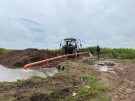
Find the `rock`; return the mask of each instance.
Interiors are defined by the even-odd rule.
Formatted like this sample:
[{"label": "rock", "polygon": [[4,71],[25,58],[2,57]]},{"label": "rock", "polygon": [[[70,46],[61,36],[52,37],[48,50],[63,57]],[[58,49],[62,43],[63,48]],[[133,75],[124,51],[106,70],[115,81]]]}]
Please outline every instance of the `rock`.
[{"label": "rock", "polygon": [[74,92],[72,95],[74,97],[78,94]]}]

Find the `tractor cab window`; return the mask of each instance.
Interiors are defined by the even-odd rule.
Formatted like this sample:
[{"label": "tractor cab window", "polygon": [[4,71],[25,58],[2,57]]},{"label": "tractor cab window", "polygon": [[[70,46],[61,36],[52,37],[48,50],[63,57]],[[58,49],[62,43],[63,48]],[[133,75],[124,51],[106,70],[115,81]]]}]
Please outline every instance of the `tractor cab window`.
[{"label": "tractor cab window", "polygon": [[72,42],[69,42],[68,44],[69,46],[73,45]]},{"label": "tractor cab window", "polygon": [[67,41],[66,44],[67,45],[71,46],[72,45],[76,45],[76,43],[72,41]]},{"label": "tractor cab window", "polygon": [[70,43],[75,46],[77,44],[75,43],[77,42],[73,41]]}]

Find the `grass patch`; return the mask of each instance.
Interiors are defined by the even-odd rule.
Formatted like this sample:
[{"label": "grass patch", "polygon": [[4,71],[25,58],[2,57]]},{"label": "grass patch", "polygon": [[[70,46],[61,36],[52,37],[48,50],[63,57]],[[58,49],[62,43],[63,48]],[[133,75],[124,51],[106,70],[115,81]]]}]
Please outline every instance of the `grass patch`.
[{"label": "grass patch", "polygon": [[4,100],[0,98],[0,101],[4,101]]},{"label": "grass patch", "polygon": [[83,78],[83,79],[85,83],[85,84],[78,86],[78,88],[75,88],[73,87],[72,91],[77,93],[77,95],[73,97],[71,92],[70,96],[64,96],[66,97],[62,99],[58,99],[55,101],[111,101],[111,98],[108,94],[107,96],[108,86],[106,84],[101,82],[100,78],[94,75],[85,75]]},{"label": "grass patch", "polygon": [[[119,59],[135,59],[135,49],[127,48],[103,48],[101,47],[100,57],[106,58]],[[86,47],[88,48],[84,48],[80,51],[89,51],[93,54],[94,53],[96,53],[96,47]]]},{"label": "grass patch", "polygon": [[14,51],[9,49],[0,48],[0,53],[8,53],[12,51]]},{"label": "grass patch", "polygon": [[92,98],[98,96],[98,90],[92,87],[88,88],[85,86],[83,86],[79,88],[78,91],[78,97],[82,99],[87,99]]},{"label": "grass patch", "polygon": [[31,82],[35,84],[40,83],[42,83],[44,80],[45,79],[40,77],[34,76],[33,75],[30,79],[24,80],[19,80],[19,79],[15,82],[13,82],[14,84],[19,85],[23,85],[24,83]]},{"label": "grass patch", "polygon": [[[101,47],[100,57],[104,58],[119,59],[130,59],[134,61],[135,57],[135,49],[127,48],[103,48]],[[42,49],[44,50],[46,54],[51,54],[60,55],[61,51],[60,49],[48,50],[50,49]],[[96,52],[96,47],[87,47],[82,49],[81,48],[80,52],[83,51],[89,51],[93,54],[97,53]],[[0,53],[8,53],[12,51],[15,51],[13,50],[1,48],[0,49]],[[33,55],[34,57],[34,54]]]},{"label": "grass patch", "polygon": [[102,101],[111,101],[111,97],[107,95],[104,95],[101,97]]},{"label": "grass patch", "polygon": [[86,101],[88,100],[92,101],[91,100],[95,101],[93,100],[97,101],[95,100],[106,101],[110,101],[109,96],[104,97],[104,92],[107,96],[107,93],[106,93],[108,89],[108,87],[105,83],[101,83],[100,80],[101,79],[96,76],[92,75],[85,75],[83,79],[84,79],[85,84],[78,88],[77,92],[78,96],[79,99],[83,101],[84,98]]},{"label": "grass patch", "polygon": [[28,81],[30,81],[34,83],[39,83],[43,82],[44,78],[39,77],[35,76],[31,77]]},{"label": "grass patch", "polygon": [[98,91],[105,92],[108,90],[108,86],[106,84],[102,83],[99,83],[95,85],[95,87]]},{"label": "grass patch", "polygon": [[12,83],[10,82],[0,82],[0,86],[3,86],[4,87],[12,85]]},{"label": "grass patch", "polygon": [[12,82],[17,85],[21,85],[26,81],[24,80],[19,80],[19,78],[16,82]]},{"label": "grass patch", "polygon": [[[127,48],[103,48],[101,47],[100,57],[106,58],[117,59],[131,59],[131,60],[135,59],[135,49]],[[89,51],[93,54],[97,53],[96,52],[96,47],[92,46],[94,47],[89,47],[83,48],[79,51],[81,52],[82,50],[82,52],[87,51]],[[60,50],[59,49],[51,50],[45,49],[46,54],[47,53],[60,54]]]},{"label": "grass patch", "polygon": [[85,82],[85,84],[92,85],[98,81],[99,80],[101,79],[94,75],[85,75],[83,78]]}]

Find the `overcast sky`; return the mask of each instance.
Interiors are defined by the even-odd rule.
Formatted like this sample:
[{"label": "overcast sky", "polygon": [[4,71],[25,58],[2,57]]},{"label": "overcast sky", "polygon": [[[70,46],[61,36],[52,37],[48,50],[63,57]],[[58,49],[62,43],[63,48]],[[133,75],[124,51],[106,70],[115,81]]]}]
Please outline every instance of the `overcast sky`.
[{"label": "overcast sky", "polygon": [[66,37],[73,37],[81,40],[84,47],[91,46],[99,45],[102,47],[114,47],[135,48],[135,0],[0,0],[0,47],[5,48],[15,49],[36,48],[41,48],[39,49],[47,48],[52,49],[59,48],[59,44],[61,40]]}]

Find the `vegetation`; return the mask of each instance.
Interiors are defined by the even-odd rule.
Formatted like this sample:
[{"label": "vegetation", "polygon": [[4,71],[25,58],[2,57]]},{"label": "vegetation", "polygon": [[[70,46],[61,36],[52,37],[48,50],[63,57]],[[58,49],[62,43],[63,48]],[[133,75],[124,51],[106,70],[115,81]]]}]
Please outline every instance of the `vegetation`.
[{"label": "vegetation", "polygon": [[102,82],[101,84],[100,78],[96,77],[98,76],[90,75],[85,75],[83,78],[85,84],[81,85],[77,88],[75,89],[73,86],[71,90],[69,91],[76,92],[76,96],[68,96],[63,99],[64,98],[56,100],[59,101],[111,101],[111,98],[107,93],[109,86]]},{"label": "vegetation", "polygon": [[[134,59],[135,61],[135,49],[123,48],[102,48],[101,46],[101,51],[100,56],[104,58],[120,59]],[[48,54],[55,54],[59,55],[60,54],[60,50],[58,49],[51,50],[45,49],[43,50]],[[81,49],[81,51],[89,51],[93,54],[97,53],[96,52],[96,47],[89,47]],[[13,50],[6,49],[2,48],[0,48],[0,53],[7,53],[13,51]]]},{"label": "vegetation", "polygon": [[12,51],[12,50],[1,48],[0,49],[0,53],[7,53]]},{"label": "vegetation", "polygon": [[[101,83],[101,79],[96,76],[91,75],[87,75],[83,76],[83,80],[84,84],[78,85],[77,89],[74,84],[71,82],[68,82],[71,84],[66,85],[63,83],[61,83],[65,85],[61,88],[62,87],[57,87],[59,86],[60,85],[55,85],[57,86],[56,88],[54,84],[53,86],[52,83],[56,80],[64,78],[63,79],[69,77],[64,74],[60,74],[64,76],[60,77],[59,76],[61,75],[55,77],[47,78],[36,77],[34,76],[27,80],[18,80],[15,82],[8,83],[10,82],[0,83],[1,88],[2,87],[9,87],[10,90],[10,87],[22,87],[26,85],[27,85],[25,91],[29,86],[32,88],[28,89],[32,92],[36,92],[32,94],[34,95],[29,95],[30,93],[25,94],[25,93],[22,95],[17,95],[17,96],[17,100],[20,96],[21,99],[25,99],[30,97],[31,98],[35,99],[35,97],[43,99],[48,99],[48,101],[83,101],[111,101],[110,95],[109,97],[107,93],[108,89],[108,86],[104,84],[106,83]],[[13,96],[9,94],[9,97],[15,99],[16,99],[16,98],[13,98]],[[76,94],[75,96],[71,95],[75,92],[76,92]],[[2,97],[0,100],[1,101],[3,101]],[[39,87],[42,85],[44,85],[43,87]],[[38,87],[38,89],[34,88],[37,87]],[[21,97],[24,96],[24,98]],[[68,80],[70,81],[70,79]],[[53,90],[53,94],[52,92]]]},{"label": "vegetation", "polygon": [[[130,59],[135,60],[135,49],[127,48],[102,48],[101,46],[101,51],[100,56],[104,58],[119,59]],[[89,51],[93,54],[97,53],[96,52],[96,47],[89,47],[81,49],[81,51]],[[46,53],[60,54],[60,50],[58,49],[54,50],[45,50]]]},{"label": "vegetation", "polygon": [[[78,98],[83,100],[84,99],[90,101],[88,100],[93,101],[98,101],[96,100],[105,101],[110,101],[111,100],[109,96],[108,96],[106,92],[107,92],[108,88],[108,86],[103,83],[100,82],[100,78],[96,77],[98,76],[89,75],[85,75],[83,79],[84,79],[85,83],[85,84],[79,87],[77,91],[78,93]],[[104,96],[105,95],[107,96]]]},{"label": "vegetation", "polygon": [[[101,48],[101,54],[100,52],[101,56],[102,57],[106,58],[119,59],[135,59],[135,49],[121,48]],[[96,47],[87,47],[89,48],[84,48],[80,51],[89,51],[94,54],[95,52],[96,54]]]}]

